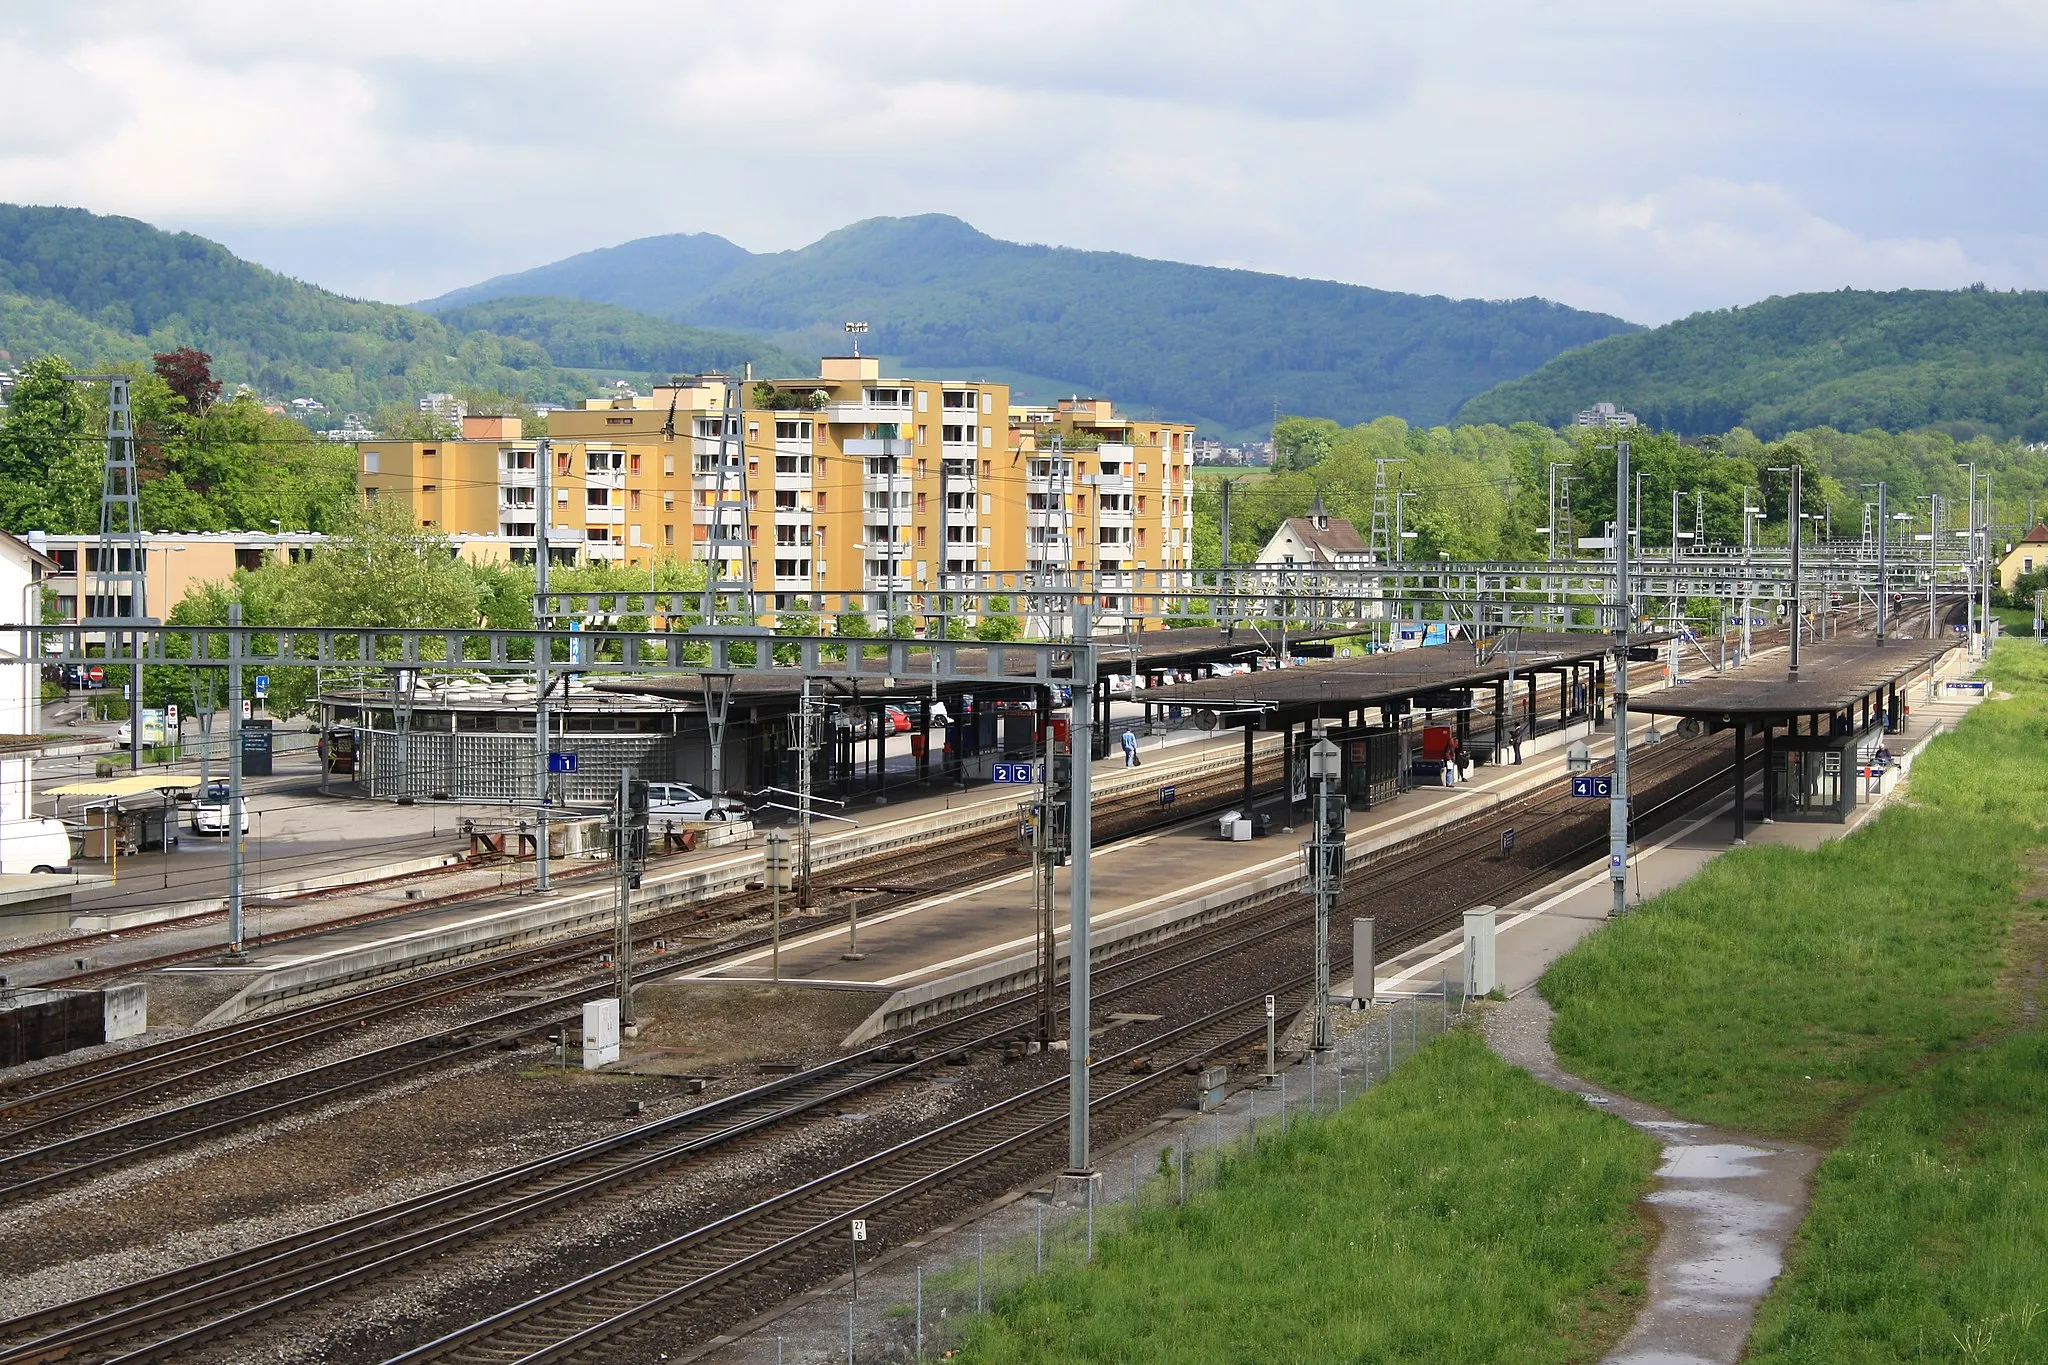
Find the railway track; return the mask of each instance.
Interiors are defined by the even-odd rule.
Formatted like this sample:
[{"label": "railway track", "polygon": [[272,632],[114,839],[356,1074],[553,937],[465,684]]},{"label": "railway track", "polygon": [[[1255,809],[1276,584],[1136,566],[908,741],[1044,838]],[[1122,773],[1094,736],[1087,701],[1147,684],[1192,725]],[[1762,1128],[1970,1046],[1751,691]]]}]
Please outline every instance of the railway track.
[{"label": "railway track", "polygon": [[[459,1064],[573,1018],[593,991],[608,988],[610,974],[585,973],[548,994],[336,1060],[296,1067],[279,1076],[235,1086],[233,1078],[259,1064],[287,1063],[357,1029],[485,991],[497,991],[571,968],[610,949],[610,933],[602,931],[393,984],[326,1005],[318,1005],[21,1079],[0,1093],[0,1206],[45,1193],[59,1184],[437,1069]],[[959,886],[962,863],[976,867],[975,880],[994,880],[1028,863],[1008,828],[911,854],[888,854],[838,874],[853,882],[886,871],[889,889],[854,898],[864,911],[936,889]],[[1162,815],[1144,792],[1106,800],[1096,843],[1101,847],[1191,818],[1188,808]],[[658,953],[635,971],[642,979],[702,966],[767,942],[765,927],[690,949]],[[1236,775],[1215,774],[1189,784],[1194,812],[1241,791]],[[673,934],[676,915],[654,915],[636,923],[636,940],[649,943]],[[211,1090],[170,1106],[163,1101]]]},{"label": "railway track", "polygon": [[[101,1352],[118,1348],[123,1359],[171,1355],[272,1319],[277,1314],[337,1294],[360,1293],[409,1264],[496,1236],[533,1233],[552,1213],[573,1208],[587,1213],[593,1201],[687,1161],[710,1159],[718,1151],[832,1105],[916,1078],[935,1056],[1001,1047],[1031,1030],[1032,1003],[1027,998],[985,1006],[870,1049],[620,1135],[313,1231],[1,1325],[0,1365],[36,1360],[110,1358]],[[1099,968],[1098,1000],[1107,1000],[1184,980],[1192,969],[1234,959],[1253,946],[1281,941],[1270,953],[1297,964],[1305,960],[1309,918],[1303,897],[1296,895]],[[1504,820],[1563,819],[1584,809],[1528,801],[1507,803],[1444,833],[1421,835],[1372,853],[1353,867],[1390,863],[1408,868],[1426,886],[1460,862]],[[1419,911],[1404,924],[1388,921],[1387,954],[1442,927],[1457,912]],[[1641,769],[1649,782],[1666,782],[1701,755],[1675,743]],[[1495,887],[1546,880],[1571,853],[1560,853],[1538,867],[1503,869]],[[1355,876],[1345,909],[1388,899],[1387,887],[1364,888]],[[1651,819],[1724,775],[1721,769],[1652,807]]]}]

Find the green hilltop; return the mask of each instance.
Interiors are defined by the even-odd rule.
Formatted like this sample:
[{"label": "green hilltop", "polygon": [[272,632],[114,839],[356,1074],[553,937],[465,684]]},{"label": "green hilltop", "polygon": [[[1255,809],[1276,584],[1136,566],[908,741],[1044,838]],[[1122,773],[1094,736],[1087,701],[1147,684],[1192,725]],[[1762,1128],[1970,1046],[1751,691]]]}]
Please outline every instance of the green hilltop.
[{"label": "green hilltop", "polygon": [[804,356],[843,351],[846,320],[868,321],[867,349],[916,372],[1029,373],[1056,387],[1019,395],[1040,402],[1071,391],[1109,395],[1130,411],[1195,421],[1217,435],[1263,434],[1278,409],[1356,422],[1391,413],[1423,424],[1448,421],[1466,399],[1580,344],[1631,329],[1634,324],[1532,298],[1503,302],[1426,297],[1323,281],[1001,241],[943,214],[859,221],[797,251],[755,255],[703,233],[643,239],[465,289],[420,306],[434,310],[499,297],[560,294],[632,308],[698,326],[757,334]]},{"label": "green hilltop", "polygon": [[1978,435],[2048,439],[2048,292],[1992,292],[1979,286],[1964,290],[1843,291],[1776,297],[1745,307],[1701,313],[1649,331],[1611,337],[1563,354],[1528,375],[1506,381],[1464,403],[1457,420],[1473,423],[1531,420],[1555,427],[1595,401],[1613,401],[1651,426],[1697,436],[1742,426],[1768,439],[1805,428],[1910,430],[1937,427],[1960,439]]},{"label": "green hilltop", "polygon": [[[82,209],[0,205],[0,348],[16,366],[37,355],[60,354],[78,366],[148,361],[151,354],[189,345],[212,354],[216,377],[273,397],[314,397],[335,411],[369,413],[432,391],[483,390],[531,402],[575,400],[591,391],[585,367],[611,370],[631,379],[755,360],[779,367],[790,362],[779,351],[746,338],[697,333],[653,320],[618,319],[618,311],[567,303],[524,316],[502,309],[507,331],[497,331],[465,312],[444,320],[412,308],[351,299],[262,268],[193,233],[168,233],[134,219],[93,214]],[[541,340],[566,346],[558,360]]]}]

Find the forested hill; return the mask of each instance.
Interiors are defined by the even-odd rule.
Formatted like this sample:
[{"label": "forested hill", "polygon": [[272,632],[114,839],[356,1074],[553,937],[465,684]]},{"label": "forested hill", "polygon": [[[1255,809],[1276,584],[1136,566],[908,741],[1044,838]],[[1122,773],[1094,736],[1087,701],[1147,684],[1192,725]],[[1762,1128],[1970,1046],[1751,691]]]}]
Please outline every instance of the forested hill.
[{"label": "forested hill", "polygon": [[741,333],[694,328],[610,304],[557,297],[506,297],[457,306],[436,315],[453,329],[466,334],[479,332],[526,340],[539,346],[555,364],[574,368],[649,374],[683,374],[734,371],[751,362],[760,375],[814,374],[817,356],[801,356]]},{"label": "forested hill", "polygon": [[1427,424],[1446,421],[1475,393],[1531,370],[1572,347],[1633,328],[1628,322],[1535,299],[1493,302],[1396,293],[1344,284],[996,240],[951,216],[929,215],[858,222],[797,251],[750,256],[719,237],[652,237],[489,282],[420,306],[432,309],[498,296],[562,293],[660,314],[677,321],[762,335],[803,356],[842,350],[847,319],[871,324],[865,348],[909,370],[1008,378],[1025,397],[1042,401],[1074,390],[1114,396],[1126,409],[1192,421],[1226,435],[1265,431],[1274,409],[1355,422],[1390,413]]},{"label": "forested hill", "polygon": [[1960,291],[1833,292],[1776,297],[1744,308],[1698,314],[1653,330],[1605,339],[1559,356],[1527,376],[1505,382],[1465,403],[1459,421],[1508,423],[1528,419],[1555,426],[1595,401],[1613,401],[1653,427],[1699,435],[1744,426],[1769,440],[1792,430],[1826,426],[1841,430],[1942,428],[1959,437],[1977,434],[2048,439],[2048,292],[1992,292],[1979,287]]},{"label": "forested hill", "polygon": [[[413,309],[349,299],[244,261],[218,244],[192,234],[165,232],[139,221],[75,209],[0,205],[0,348],[16,366],[34,355],[60,354],[76,364],[148,362],[151,354],[189,345],[211,353],[215,375],[231,387],[246,383],[265,396],[317,398],[338,412],[373,413],[385,403],[408,403],[425,392],[480,389],[527,400],[570,401],[591,392],[591,377],[565,371],[600,351],[594,340],[618,321],[604,317],[582,323],[579,358],[557,361],[536,336],[499,334],[469,318],[458,326]],[[658,333],[629,358],[660,361],[653,365],[601,359],[595,366],[634,374],[700,370],[757,357],[780,367],[787,357],[748,338],[709,336],[655,322]],[[555,334],[580,330],[571,318],[555,317]]]}]

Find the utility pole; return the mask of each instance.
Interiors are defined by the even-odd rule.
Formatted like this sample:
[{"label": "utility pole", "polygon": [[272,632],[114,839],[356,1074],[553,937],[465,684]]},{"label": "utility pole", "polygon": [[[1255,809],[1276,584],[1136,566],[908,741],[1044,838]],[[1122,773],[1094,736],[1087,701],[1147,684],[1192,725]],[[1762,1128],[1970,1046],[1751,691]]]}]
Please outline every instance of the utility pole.
[{"label": "utility pole", "polygon": [[241,628],[242,607],[239,601],[228,604],[229,642],[229,709],[228,898],[229,955],[239,960],[244,950],[244,837],[242,826],[244,804],[243,787],[243,694],[242,661],[247,641]]},{"label": "utility pole", "polygon": [[1879,481],[1877,485],[1877,571],[1876,642],[1880,647],[1885,643],[1889,592],[1886,567],[1889,520],[1887,509],[1887,490],[1885,482]]},{"label": "utility pole", "polygon": [[631,921],[631,896],[640,884],[647,848],[648,814],[648,784],[637,780],[633,766],[621,767],[614,822],[617,893],[615,958],[616,988],[622,1029],[636,1024],[632,994],[633,948]]},{"label": "utility pole", "polygon": [[1090,926],[1092,886],[1091,865],[1092,707],[1079,689],[1081,680],[1096,678],[1096,657],[1092,639],[1092,604],[1082,601],[1075,606],[1076,629],[1070,656],[1070,675],[1076,683],[1070,721],[1070,744],[1073,760],[1069,805],[1070,821],[1069,1120],[1069,1174],[1092,1174],[1089,1117],[1089,1087],[1091,996]]},{"label": "utility pole", "polygon": [[1936,632],[1937,612],[1936,578],[1938,573],[1940,522],[1940,494],[1934,493],[1930,495],[1930,522],[1929,547],[1927,639],[1932,640]]},{"label": "utility pole", "polygon": [[1631,602],[1629,576],[1627,501],[1630,479],[1630,443],[1624,439],[1617,442],[1615,550],[1616,566],[1616,601],[1614,716],[1614,776],[1610,807],[1610,841],[1609,874],[1612,890],[1612,916],[1617,918],[1626,913],[1627,862],[1629,847],[1628,745],[1628,675]]},{"label": "utility pole", "polygon": [[1340,787],[1341,752],[1326,736],[1324,720],[1311,721],[1312,744],[1308,758],[1309,777],[1315,792],[1314,835],[1304,847],[1309,859],[1315,904],[1313,943],[1313,972],[1314,976],[1312,1049],[1327,1052],[1334,1044],[1330,1004],[1330,962],[1329,925],[1344,875],[1346,806]]},{"label": "utility pole", "polygon": [[546,633],[551,623],[549,588],[553,458],[550,440],[543,435],[536,443],[536,571],[535,716],[535,805],[536,813],[535,890],[544,892],[550,889],[550,851],[551,749],[548,713],[552,644]]},{"label": "utility pole", "polygon": [[1984,479],[1984,506],[1980,572],[1980,580],[1982,596],[1979,617],[1983,632],[1981,657],[1987,658],[1991,647],[1990,625],[1992,606],[1992,581],[1995,558],[1992,545],[1993,527],[1992,492],[1992,473],[1987,469]]},{"label": "utility pole", "polygon": [[1054,745],[1050,689],[1041,690],[1043,729],[1043,759],[1039,811],[1034,830],[1034,901],[1040,938],[1040,1024],[1042,1045],[1050,1047],[1057,1029],[1056,986],[1055,877],[1067,831],[1064,822],[1068,817],[1065,800],[1071,781],[1070,771],[1063,782],[1060,769],[1072,761],[1063,762]]},{"label": "utility pole", "polygon": [[1791,532],[1790,569],[1792,604],[1788,681],[1797,682],[1800,654],[1800,638],[1803,614],[1803,586],[1801,573],[1802,517],[1802,468],[1796,464],[1790,468],[1791,484],[1788,499],[1788,523]]},{"label": "utility pole", "polygon": [[1977,535],[1979,522],[1976,466],[1974,461],[1967,464],[1969,472],[1969,499],[1965,529],[1966,550],[1964,556],[1966,599],[1966,635],[1970,643],[1970,653],[1974,658],[1979,626],[1976,617],[1976,588],[1974,568],[1977,552]]},{"label": "utility pole", "polygon": [[143,672],[138,627],[148,625],[145,552],[139,505],[139,474],[135,459],[129,377],[117,374],[67,375],[69,382],[106,383],[109,389],[102,490],[97,541],[85,576],[87,601],[80,625],[102,630],[108,656],[116,654],[115,639],[122,634],[129,636],[129,752],[131,771],[139,770],[143,737],[142,714]]},{"label": "utility pole", "polygon": [[799,762],[797,777],[798,805],[798,835],[797,864],[799,913],[808,912],[813,904],[812,871],[812,800],[815,735],[813,724],[812,680],[808,675],[803,679],[798,719],[797,745]]}]

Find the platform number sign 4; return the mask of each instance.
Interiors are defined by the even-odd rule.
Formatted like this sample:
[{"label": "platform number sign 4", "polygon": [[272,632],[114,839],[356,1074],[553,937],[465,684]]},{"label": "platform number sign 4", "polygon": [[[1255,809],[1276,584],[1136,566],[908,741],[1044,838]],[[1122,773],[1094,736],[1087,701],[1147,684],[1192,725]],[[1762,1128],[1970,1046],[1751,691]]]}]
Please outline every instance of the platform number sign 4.
[{"label": "platform number sign 4", "polygon": [[1611,775],[1594,776],[1584,775],[1576,775],[1571,778],[1571,795],[1576,798],[1611,798],[1613,794],[1613,780]]}]

